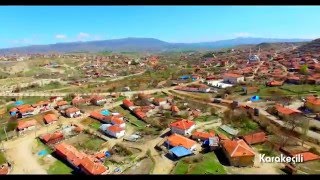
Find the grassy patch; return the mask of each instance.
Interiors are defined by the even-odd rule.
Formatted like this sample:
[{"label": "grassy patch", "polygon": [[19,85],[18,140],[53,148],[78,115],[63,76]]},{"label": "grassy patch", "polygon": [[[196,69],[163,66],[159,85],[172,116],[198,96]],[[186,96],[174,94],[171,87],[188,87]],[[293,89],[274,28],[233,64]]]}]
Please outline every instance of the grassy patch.
[{"label": "grassy patch", "polygon": [[117,101],[121,101],[125,99],[127,97],[125,96],[120,96],[115,100]]},{"label": "grassy patch", "polygon": [[4,152],[0,152],[0,165],[1,165],[7,162],[7,161],[4,154],[2,153]]},{"label": "grassy patch", "polygon": [[98,130],[102,124],[98,121],[92,118],[88,117],[88,118],[82,120],[81,123],[82,124],[86,126],[88,126],[96,130]]},{"label": "grassy patch", "polygon": [[217,116],[209,115],[205,116],[201,116],[194,119],[194,121],[195,121],[203,122],[212,121],[218,118]]},{"label": "grassy patch", "polygon": [[254,148],[257,149],[260,154],[265,154],[267,156],[271,157],[279,155],[279,152],[275,151],[277,150],[272,149],[271,145],[266,143],[261,144],[253,145]]},{"label": "grassy patch", "polygon": [[[41,143],[40,139],[37,138],[36,140],[37,142],[36,141],[37,145],[36,150],[46,150],[48,154],[54,153],[53,152],[53,151],[50,147],[46,145],[42,142]],[[38,153],[37,151],[36,153]]]},{"label": "grassy patch", "polygon": [[216,156],[213,152],[212,152],[202,155],[201,154],[197,155],[199,157],[188,157],[180,160],[177,164],[173,171],[173,174],[226,174],[226,172],[225,168],[221,165]]},{"label": "grassy patch", "polygon": [[311,161],[303,163],[299,163],[297,166],[298,170],[302,171],[303,173],[312,174],[319,174],[320,172],[320,161],[316,160],[318,161]]},{"label": "grassy patch", "polygon": [[58,160],[56,160],[49,168],[47,172],[49,173],[47,174],[71,174],[71,173],[73,170],[68,166],[62,162]]},{"label": "grassy patch", "polygon": [[105,141],[99,138],[92,136],[91,138],[84,142],[80,142],[76,144],[76,148],[78,148],[80,150],[88,150],[96,152],[100,150],[102,146],[102,145]]}]

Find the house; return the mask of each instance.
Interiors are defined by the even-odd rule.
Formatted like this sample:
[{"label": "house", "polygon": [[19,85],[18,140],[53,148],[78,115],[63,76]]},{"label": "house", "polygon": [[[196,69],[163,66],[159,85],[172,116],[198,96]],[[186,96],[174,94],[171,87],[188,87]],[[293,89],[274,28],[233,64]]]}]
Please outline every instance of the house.
[{"label": "house", "polygon": [[113,125],[117,125],[122,128],[125,128],[125,124],[124,120],[119,118],[120,117],[112,116],[111,120],[111,124]]},{"label": "house", "polygon": [[43,118],[46,124],[51,124],[57,121],[58,121],[58,119],[56,115],[54,114],[47,114],[43,116]]},{"label": "house", "polygon": [[274,80],[267,82],[266,85],[271,87],[282,86],[284,82],[285,81],[277,81]]},{"label": "house", "polygon": [[231,73],[227,73],[223,75],[223,81],[227,83],[236,84],[242,82],[244,82],[244,76],[237,74]]},{"label": "house", "polygon": [[305,107],[306,107],[316,113],[319,113],[320,111],[320,98],[313,96],[309,96],[306,98]]},{"label": "house", "polygon": [[57,101],[56,104],[56,108],[58,108],[65,105],[68,105],[68,102],[66,101],[60,100],[62,101]]},{"label": "house", "polygon": [[129,109],[131,109],[129,108],[134,106],[134,103],[128,99],[124,99],[123,102],[123,106]]},{"label": "house", "polygon": [[246,135],[240,137],[246,142],[246,143],[250,145],[252,144],[256,144],[265,142],[267,140],[267,136],[266,136],[265,132],[255,132],[257,133],[253,133]]},{"label": "house", "polygon": [[107,99],[106,98],[99,96],[95,96],[97,97],[93,97],[90,102],[94,105],[100,106],[106,103],[107,101]]},{"label": "house", "polygon": [[85,157],[86,157],[86,154],[82,152],[79,152],[74,146],[67,144],[63,142],[54,146],[55,150],[55,153],[63,159],[70,163],[71,165],[77,169],[79,168],[77,167],[81,164],[81,160]]},{"label": "house", "polygon": [[243,167],[248,166],[253,166],[254,164],[255,153],[248,144],[246,144],[244,140],[240,139],[241,140],[225,140],[221,142],[222,149],[228,160],[231,166]]},{"label": "house", "polygon": [[292,155],[294,156],[298,156],[303,157],[303,162],[313,161],[318,160],[320,160],[320,156],[316,154],[309,152],[301,152],[303,153],[299,153]]},{"label": "house", "polygon": [[163,98],[154,98],[153,101],[154,104],[158,106],[164,105],[168,102]]},{"label": "house", "polygon": [[63,97],[55,96],[53,97],[51,97],[49,98],[50,102],[56,103],[60,101],[63,101]]},{"label": "house", "polygon": [[104,133],[116,138],[120,138],[124,136],[125,134],[125,129],[120,127],[120,126],[117,125],[103,124],[100,126],[100,130],[104,132]]},{"label": "house", "polygon": [[70,118],[75,118],[81,116],[81,113],[79,109],[75,107],[71,107],[65,110],[65,115]]},{"label": "house", "polygon": [[30,106],[24,106],[23,104],[23,108],[21,105],[21,107],[17,107],[18,111],[18,117],[22,118],[34,115],[36,114],[35,110],[32,106],[28,105]]},{"label": "house", "polygon": [[195,128],[195,122],[194,122],[190,120],[180,119],[182,120],[178,120],[174,122],[169,125],[171,130],[171,133],[176,133],[182,135],[191,135],[191,133]]},{"label": "house", "polygon": [[101,162],[95,162],[88,157],[84,157],[81,161],[80,165],[79,166],[80,170],[84,173],[88,175],[103,175],[108,174],[108,168],[104,166]]},{"label": "house", "polygon": [[94,111],[90,113],[90,117],[103,122],[106,120],[106,116],[102,115],[101,113],[97,111]]},{"label": "house", "polygon": [[17,130],[20,132],[27,131],[25,130],[30,130],[36,128],[37,122],[36,120],[30,120],[26,121],[18,121]]},{"label": "house", "polygon": [[204,132],[196,131],[192,133],[192,139],[197,140],[199,140],[204,141],[209,139],[210,138],[215,136],[215,133],[213,132]]},{"label": "house", "polygon": [[52,133],[45,134],[41,136],[40,135],[40,139],[43,143],[48,144],[55,144],[61,141],[62,139],[63,141],[64,136],[62,132],[56,132]]},{"label": "house", "polygon": [[146,116],[147,117],[145,113],[140,109],[142,108],[135,108],[133,111],[133,112],[135,115],[137,117],[142,120],[145,120]]},{"label": "house", "polygon": [[166,144],[172,147],[181,146],[191,151],[195,150],[196,146],[196,142],[190,139],[178,134],[173,134],[169,136],[166,142]]},{"label": "house", "polygon": [[171,111],[174,113],[178,113],[180,111],[178,107],[174,105],[171,106]]},{"label": "house", "polygon": [[294,109],[288,108],[280,104],[277,104],[276,103],[275,108],[279,117],[285,118],[289,118],[288,117],[296,115],[301,114],[301,111]]}]

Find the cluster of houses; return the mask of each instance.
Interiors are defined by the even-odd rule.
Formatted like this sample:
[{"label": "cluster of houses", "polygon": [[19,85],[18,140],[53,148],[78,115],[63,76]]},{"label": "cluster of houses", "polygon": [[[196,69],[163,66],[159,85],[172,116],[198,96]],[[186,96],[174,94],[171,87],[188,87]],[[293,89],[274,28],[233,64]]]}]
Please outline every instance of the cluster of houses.
[{"label": "cluster of houses", "polygon": [[77,172],[81,172],[85,174],[92,175],[100,175],[109,173],[108,168],[103,165],[103,161],[105,157],[105,153],[99,152],[93,155],[82,152],[78,150],[73,146],[62,141],[64,140],[72,135],[76,135],[82,132],[83,128],[77,124],[73,124],[69,127],[66,127],[62,130],[51,133],[44,134],[39,137],[41,141],[54,149],[54,153],[60,158],[69,163]]},{"label": "cluster of houses", "polygon": [[124,117],[118,113],[111,113],[107,110],[102,110],[100,111],[95,111],[91,112],[90,117],[95,119],[103,123],[100,127],[100,130],[106,134],[113,137],[118,138],[120,138],[124,136],[125,134],[125,126],[126,124],[124,120]]},{"label": "cluster of houses", "polygon": [[190,92],[197,92],[206,93],[210,92],[211,88],[204,84],[199,84],[197,85],[181,86],[176,87],[175,90],[185,91]]}]

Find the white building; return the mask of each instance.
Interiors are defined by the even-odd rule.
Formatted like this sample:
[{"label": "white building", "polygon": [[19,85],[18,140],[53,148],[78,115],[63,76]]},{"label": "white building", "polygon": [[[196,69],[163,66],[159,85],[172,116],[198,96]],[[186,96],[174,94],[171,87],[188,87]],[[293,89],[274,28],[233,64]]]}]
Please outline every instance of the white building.
[{"label": "white building", "polygon": [[121,126],[116,125],[104,124],[100,126],[100,130],[104,132],[106,134],[116,138],[120,138],[124,136],[125,134],[125,129],[120,127]]},{"label": "white building", "polygon": [[170,124],[171,133],[174,134],[174,133],[186,136],[187,135],[191,135],[192,132],[195,128],[195,123],[193,121],[182,119],[183,120],[179,120],[174,122]]},{"label": "white building", "polygon": [[227,73],[223,75],[223,81],[228,83],[235,84],[242,82],[244,82],[244,76],[236,74],[231,73]]},{"label": "white building", "polygon": [[82,114],[81,113],[79,109],[75,107],[70,107],[72,108],[68,108],[65,113],[67,117],[71,118],[78,117]]}]

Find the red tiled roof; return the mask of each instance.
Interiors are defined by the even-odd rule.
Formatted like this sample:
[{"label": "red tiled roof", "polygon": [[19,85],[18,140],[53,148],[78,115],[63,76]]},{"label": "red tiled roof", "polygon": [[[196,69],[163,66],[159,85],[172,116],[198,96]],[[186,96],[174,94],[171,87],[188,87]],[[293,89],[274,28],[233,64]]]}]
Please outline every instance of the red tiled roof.
[{"label": "red tiled roof", "polygon": [[291,109],[283,106],[284,105],[276,104],[275,107],[277,111],[283,114],[288,115],[296,113],[301,113],[301,111],[295,109]]},{"label": "red tiled roof", "polygon": [[171,108],[171,111],[174,112],[179,112],[179,108],[177,106],[173,105]]},{"label": "red tiled roof", "polygon": [[9,172],[9,167],[6,165],[1,165],[0,168],[0,175],[7,175]]},{"label": "red tiled roof", "polygon": [[108,131],[116,133],[119,132],[123,131],[124,129],[117,125],[111,125],[113,126],[109,126],[108,129],[107,127]]},{"label": "red tiled roof", "polygon": [[26,107],[28,108],[23,108],[18,111],[21,113],[31,112],[35,110],[34,109],[33,107]]},{"label": "red tiled roof", "polygon": [[310,152],[302,152],[304,153],[293,154],[296,155],[302,155],[303,159],[303,163],[304,162],[315,160],[319,160],[320,158],[320,156]]},{"label": "red tiled roof", "polygon": [[266,134],[263,132],[256,132],[258,133],[254,133],[243,136],[243,139],[249,144],[253,144],[265,142],[267,139]]},{"label": "red tiled roof", "polygon": [[85,170],[85,172],[91,175],[100,175],[106,173],[108,169],[101,163],[95,162],[90,159],[91,158],[85,157],[81,160],[80,167]]},{"label": "red tiled roof", "polygon": [[319,106],[320,104],[320,98],[318,98],[314,96],[308,96],[306,99],[308,103]]},{"label": "red tiled roof", "polygon": [[249,145],[246,144],[244,140],[240,139],[241,140],[225,140],[221,142],[222,145],[226,151],[229,155],[231,157],[251,156],[252,156],[256,155]]},{"label": "red tiled roof", "polygon": [[61,100],[63,101],[59,101],[55,104],[57,104],[57,106],[61,106],[69,104],[67,103],[69,102],[65,101]]},{"label": "red tiled roof", "polygon": [[242,75],[231,73],[226,73],[222,76],[228,77],[237,78],[242,77]]},{"label": "red tiled roof", "polygon": [[45,122],[48,123],[50,123],[54,121],[57,121],[58,119],[55,114],[45,114],[47,115],[43,115],[45,116],[43,117]]},{"label": "red tiled roof", "polygon": [[188,149],[189,149],[196,144],[196,142],[181,135],[177,134],[173,134],[168,137],[168,141],[170,145],[175,147],[176,146],[182,146]]},{"label": "red tiled roof", "polygon": [[56,145],[55,146],[55,150],[59,152],[63,157],[64,158],[65,158],[75,166],[78,167],[80,165],[81,161],[85,156],[86,158],[86,154],[83,153],[78,151],[74,146],[67,144],[63,142]]},{"label": "red tiled roof", "polygon": [[90,113],[90,117],[94,118],[98,120],[105,120],[107,117],[103,115],[99,112],[98,111],[94,111]]},{"label": "red tiled roof", "polygon": [[112,118],[111,119],[112,124],[117,125],[123,124],[125,122],[123,120],[117,117],[112,116],[114,117]]},{"label": "red tiled roof", "polygon": [[192,126],[196,124],[192,121],[183,119],[182,120],[178,120],[170,124],[170,127],[174,127],[180,129],[186,130],[190,128]]},{"label": "red tiled roof", "polygon": [[18,110],[28,108],[32,106],[28,104],[23,104],[25,105],[20,105],[16,107]]},{"label": "red tiled roof", "polygon": [[64,136],[62,132],[56,132],[54,133],[53,133],[49,134],[51,133],[43,135],[40,137],[40,138],[46,142],[44,143],[46,143],[52,140],[63,138]]},{"label": "red tiled roof", "polygon": [[216,136],[218,136],[220,140],[230,140],[227,136],[221,133],[220,133]]},{"label": "red tiled roof", "polygon": [[66,111],[66,113],[74,113],[80,111],[79,109],[75,107],[70,107],[72,108],[68,108]]},{"label": "red tiled roof", "polygon": [[204,132],[194,131],[196,132],[192,133],[192,137],[195,139],[199,139],[197,138],[204,139],[209,139],[211,137],[215,136],[215,133],[213,132]]},{"label": "red tiled roof", "polygon": [[17,129],[20,130],[33,126],[34,126],[38,123],[37,122],[36,120],[31,120],[27,121],[18,121],[18,124]]},{"label": "red tiled roof", "polygon": [[134,103],[128,99],[124,99],[126,100],[123,100],[123,104],[124,106],[129,107],[134,106]]}]

